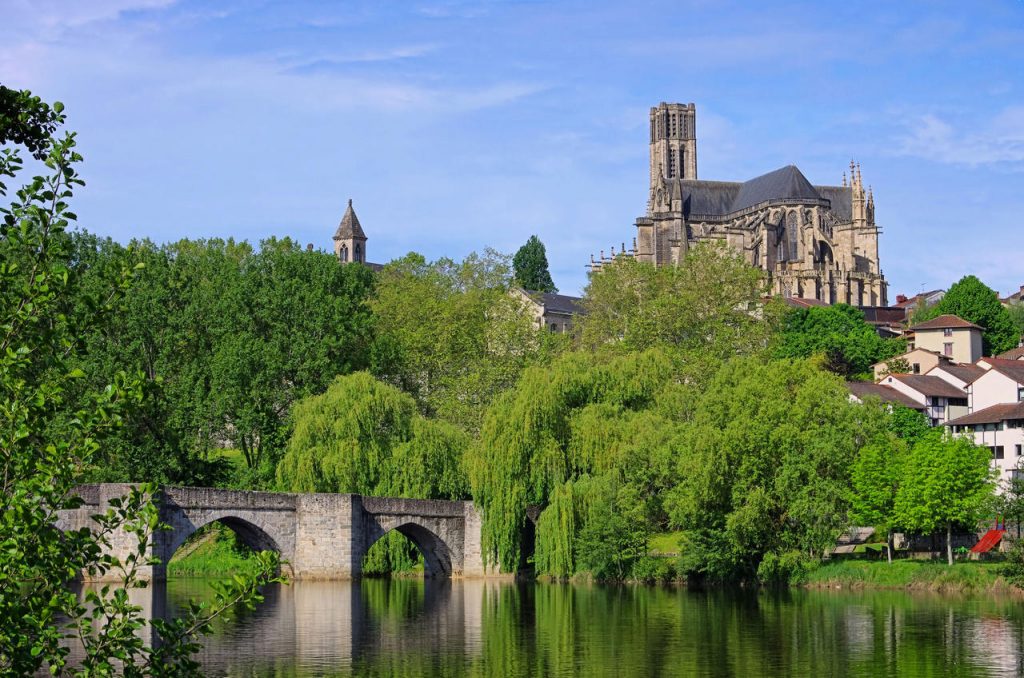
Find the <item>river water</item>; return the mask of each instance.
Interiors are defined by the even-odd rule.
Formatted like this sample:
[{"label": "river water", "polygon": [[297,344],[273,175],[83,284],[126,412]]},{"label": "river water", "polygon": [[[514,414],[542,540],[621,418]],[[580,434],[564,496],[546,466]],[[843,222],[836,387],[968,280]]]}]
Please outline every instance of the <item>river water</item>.
[{"label": "river water", "polygon": [[[269,588],[261,607],[217,626],[200,656],[207,676],[484,676],[949,676],[1024,675],[1024,603],[1015,599],[955,597],[901,592],[799,591],[776,592],[704,591],[656,587],[538,584],[480,581],[365,580],[361,582],[303,582]],[[158,614],[176,614],[190,597],[203,597],[207,584],[201,580],[175,580],[151,590],[151,609]]]}]

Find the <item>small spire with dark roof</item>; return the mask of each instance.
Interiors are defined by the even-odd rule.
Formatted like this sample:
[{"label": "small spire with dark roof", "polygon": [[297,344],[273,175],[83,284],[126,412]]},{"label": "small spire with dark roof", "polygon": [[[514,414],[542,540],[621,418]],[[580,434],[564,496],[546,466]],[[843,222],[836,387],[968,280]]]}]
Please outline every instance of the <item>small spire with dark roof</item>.
[{"label": "small spire with dark roof", "polygon": [[334,240],[339,240],[353,238],[366,240],[366,236],[362,229],[358,219],[354,211],[351,198],[350,197],[346,210],[334,236]]}]

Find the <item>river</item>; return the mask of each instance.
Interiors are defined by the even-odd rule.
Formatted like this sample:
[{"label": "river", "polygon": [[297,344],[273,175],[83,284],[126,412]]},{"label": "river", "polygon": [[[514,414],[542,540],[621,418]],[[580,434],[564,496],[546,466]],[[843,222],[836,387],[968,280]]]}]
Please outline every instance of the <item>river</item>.
[{"label": "river", "polygon": [[[525,584],[494,581],[430,581],[398,579],[349,582],[304,582],[270,587],[260,608],[217,626],[200,656],[207,676],[397,676],[410,677],[510,676],[1018,676],[1024,674],[1024,604],[1018,600],[885,591],[694,591],[673,587]],[[154,587],[146,607],[160,614],[175,614],[190,597],[202,597],[208,585],[201,580],[171,580],[165,587]]]}]

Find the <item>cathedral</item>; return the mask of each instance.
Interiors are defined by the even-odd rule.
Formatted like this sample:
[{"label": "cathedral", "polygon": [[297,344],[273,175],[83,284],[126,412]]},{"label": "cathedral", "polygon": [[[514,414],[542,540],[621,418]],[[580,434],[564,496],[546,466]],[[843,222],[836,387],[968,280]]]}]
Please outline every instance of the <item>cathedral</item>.
[{"label": "cathedral", "polygon": [[[878,238],[872,191],[864,189],[859,166],[851,163],[849,182],[844,172],[841,186],[814,186],[793,164],[743,182],[698,180],[694,104],[661,104],[650,110],[650,190],[646,214],[636,220],[636,237],[631,251],[619,253],[661,266],[677,264],[692,244],[708,240],[723,241],[742,254],[748,262],[768,272],[774,294],[860,306],[887,306],[887,285],[879,267]],[[614,259],[614,248],[611,258],[591,262],[593,269]]]}]

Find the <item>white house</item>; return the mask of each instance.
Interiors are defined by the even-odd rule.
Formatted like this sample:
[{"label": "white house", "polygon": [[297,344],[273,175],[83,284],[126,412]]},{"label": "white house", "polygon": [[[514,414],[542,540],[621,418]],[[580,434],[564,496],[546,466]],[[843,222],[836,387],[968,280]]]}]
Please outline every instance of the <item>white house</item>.
[{"label": "white house", "polygon": [[964,433],[972,435],[975,443],[989,448],[992,453],[992,466],[1000,471],[1000,481],[1010,480],[1021,473],[1020,465],[1024,457],[1024,402],[1013,402],[993,405],[946,423],[948,428],[955,433]]},{"label": "white house", "polygon": [[960,363],[973,363],[982,357],[982,328],[954,315],[942,315],[931,320],[915,325],[910,328],[913,333],[913,348],[925,349],[936,352]]},{"label": "white house", "polygon": [[879,383],[897,390],[925,407],[924,411],[933,426],[944,424],[948,421],[968,413],[968,395],[965,390],[937,376],[929,375],[895,374],[884,378]]}]

